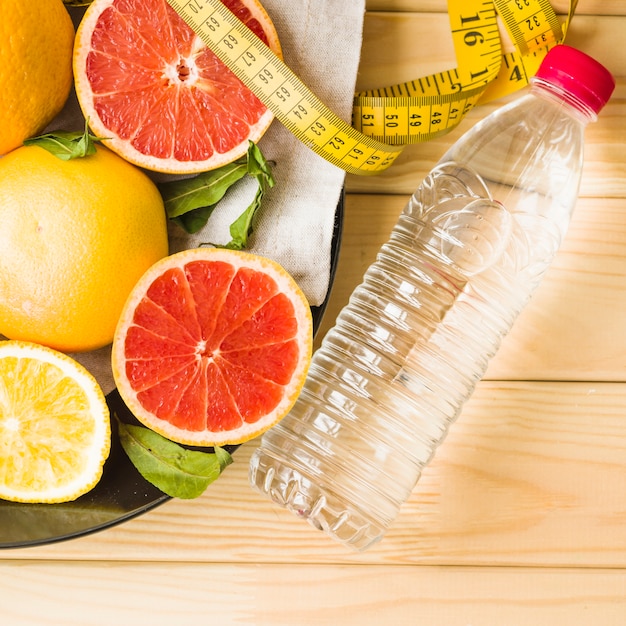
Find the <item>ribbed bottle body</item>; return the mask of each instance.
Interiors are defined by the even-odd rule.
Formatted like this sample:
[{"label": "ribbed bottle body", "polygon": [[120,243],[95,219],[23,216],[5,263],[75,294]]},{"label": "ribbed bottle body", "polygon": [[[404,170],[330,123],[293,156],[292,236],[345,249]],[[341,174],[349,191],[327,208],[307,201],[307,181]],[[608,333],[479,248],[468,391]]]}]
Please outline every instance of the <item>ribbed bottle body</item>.
[{"label": "ribbed bottle body", "polygon": [[552,102],[536,102],[531,95],[523,106],[531,112],[521,120],[519,107],[507,107],[498,118],[469,133],[449,151],[408,202],[389,238],[316,352],[302,394],[287,417],[265,434],[250,463],[250,481],[255,488],[343,543],[362,550],[381,538],[393,520],[485,371],[502,340],[539,283],[560,245],[577,195],[582,151],[582,124]]}]

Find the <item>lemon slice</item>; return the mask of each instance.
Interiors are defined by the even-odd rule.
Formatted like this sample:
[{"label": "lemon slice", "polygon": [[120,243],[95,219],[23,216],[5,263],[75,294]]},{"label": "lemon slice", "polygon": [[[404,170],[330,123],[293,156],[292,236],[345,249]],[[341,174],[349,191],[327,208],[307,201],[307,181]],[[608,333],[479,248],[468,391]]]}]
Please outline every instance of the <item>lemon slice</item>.
[{"label": "lemon slice", "polygon": [[94,378],[84,367],[68,356],[43,346],[20,341],[0,341],[0,498],[20,502],[54,503],[74,500],[94,487],[100,479],[104,463],[109,454],[111,441],[109,412],[103,392]]}]

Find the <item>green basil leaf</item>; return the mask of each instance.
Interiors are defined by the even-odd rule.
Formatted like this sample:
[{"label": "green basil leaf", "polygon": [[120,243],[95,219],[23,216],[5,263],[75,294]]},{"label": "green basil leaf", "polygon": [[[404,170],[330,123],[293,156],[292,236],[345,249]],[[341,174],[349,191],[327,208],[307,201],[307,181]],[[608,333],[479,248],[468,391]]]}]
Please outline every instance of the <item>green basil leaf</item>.
[{"label": "green basil leaf", "polygon": [[253,231],[253,220],[258,210],[261,206],[261,202],[264,194],[264,188],[260,185],[251,204],[247,208],[230,226],[231,241],[225,247],[227,248],[241,250],[247,246],[248,238]]},{"label": "green basil leaf", "polygon": [[254,220],[258,211],[261,207],[263,198],[268,187],[273,187],[275,183],[271,170],[270,164],[264,157],[258,146],[250,141],[247,156],[247,170],[248,174],[255,177],[258,183],[258,189],[252,202],[246,209],[230,226],[231,241],[223,247],[234,249],[244,249],[248,244],[248,237],[252,234]]},{"label": "green basil leaf", "polygon": [[192,234],[196,233],[202,229],[206,224],[216,205],[204,207],[195,209],[171,219],[184,229],[187,233]]},{"label": "green basil leaf", "polygon": [[177,223],[187,232],[192,234],[204,227],[216,206],[232,186],[247,174],[257,179],[259,187],[252,202],[245,210],[230,226],[231,241],[223,247],[211,243],[205,244],[220,247],[241,249],[247,246],[249,236],[253,231],[253,220],[262,203],[263,196],[267,188],[275,184],[270,165],[257,145],[250,141],[246,157],[212,171],[200,174],[191,178],[165,182],[158,184],[165,206],[168,217]]},{"label": "green basil leaf", "polygon": [[249,147],[247,155],[247,159],[248,173],[254,176],[256,176],[260,184],[272,187],[275,183],[272,173],[270,163],[266,160],[259,147],[252,142],[249,142]]},{"label": "green basil leaf", "polygon": [[228,465],[232,464],[233,460],[229,452],[224,449],[220,447],[216,446],[214,449],[215,454],[218,460],[222,472]]},{"label": "green basil leaf", "polygon": [[214,453],[189,450],[169,440],[148,428],[124,423],[117,419],[120,443],[135,467],[145,479],[169,496],[184,499],[192,499],[201,495],[211,483],[218,478],[226,466],[232,462],[230,454],[222,448],[216,448]]},{"label": "green basil leaf", "polygon": [[231,186],[246,175],[246,161],[241,159],[216,170],[200,174],[191,178],[165,182],[158,185],[159,190],[163,198],[168,218],[175,218],[198,209],[212,207],[220,201]]},{"label": "green basil leaf", "polygon": [[95,142],[103,141],[103,139],[90,134],[88,130],[88,121],[86,121],[84,131],[80,132],[59,130],[25,140],[24,145],[28,146],[33,145],[41,147],[60,159],[66,161],[76,158],[82,158],[96,153]]}]

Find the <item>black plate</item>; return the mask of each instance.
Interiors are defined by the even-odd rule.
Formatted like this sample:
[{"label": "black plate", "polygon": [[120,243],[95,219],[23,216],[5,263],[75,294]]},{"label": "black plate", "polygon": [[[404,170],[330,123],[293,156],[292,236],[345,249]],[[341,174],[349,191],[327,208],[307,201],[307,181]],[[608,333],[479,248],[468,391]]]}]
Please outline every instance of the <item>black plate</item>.
[{"label": "black plate", "polygon": [[[118,438],[113,435],[111,453],[105,464],[102,479],[93,490],[72,502],[56,504],[23,504],[0,500],[0,548],[12,548],[39,545],[70,539],[112,526],[137,516],[164,502],[170,498],[145,480],[137,471],[121,448]],[[318,329],[330,296],[331,287],[335,276],[340,246],[344,207],[343,192],[335,215],[335,226],[331,252],[331,273],[328,292],[324,304],[312,308],[314,331]],[[136,421],[122,401],[116,389],[106,397],[112,413],[116,412],[123,422]],[[228,448],[233,453],[236,446]],[[117,432],[113,425],[113,433]]]}]

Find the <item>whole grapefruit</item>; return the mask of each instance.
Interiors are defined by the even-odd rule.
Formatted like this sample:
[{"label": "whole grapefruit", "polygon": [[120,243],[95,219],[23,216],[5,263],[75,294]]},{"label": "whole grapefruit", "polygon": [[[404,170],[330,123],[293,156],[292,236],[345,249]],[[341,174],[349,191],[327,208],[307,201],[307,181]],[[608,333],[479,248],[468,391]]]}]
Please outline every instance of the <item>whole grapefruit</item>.
[{"label": "whole grapefruit", "polygon": [[84,351],[99,348],[111,342],[123,304],[135,283],[148,267],[168,253],[166,217],[161,195],[153,182],[140,170],[106,148],[98,145],[96,154],[63,162],[39,146],[23,146],[0,158],[0,324],[0,333],[9,338],[37,342],[64,352]]}]

